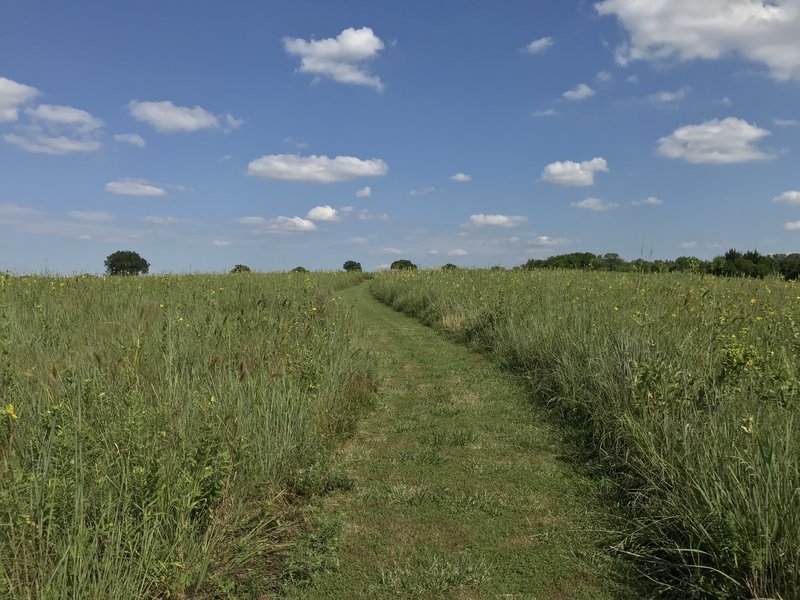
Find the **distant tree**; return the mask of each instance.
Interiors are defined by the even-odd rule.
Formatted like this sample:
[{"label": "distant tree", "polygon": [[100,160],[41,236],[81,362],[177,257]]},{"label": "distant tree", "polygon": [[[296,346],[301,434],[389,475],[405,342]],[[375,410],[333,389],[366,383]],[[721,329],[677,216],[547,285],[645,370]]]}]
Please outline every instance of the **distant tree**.
[{"label": "distant tree", "polygon": [[244,273],[251,272],[251,270],[248,266],[240,264],[238,264],[234,266],[234,268],[229,272],[232,273]]},{"label": "distant tree", "polygon": [[399,259],[401,260],[394,261],[391,265],[391,270],[416,270],[417,266],[407,259]]},{"label": "distant tree", "polygon": [[495,265],[490,268],[491,271],[504,271],[506,270],[505,267],[504,267],[500,265]]},{"label": "distant tree", "polygon": [[447,263],[441,267],[443,271],[457,270],[460,268],[456,265],[452,263]]},{"label": "distant tree", "polygon": [[310,272],[306,268],[302,266],[299,266],[292,269],[291,272],[301,273],[305,273]]},{"label": "distant tree", "polygon": [[109,255],[105,260],[106,273],[109,275],[135,275],[148,273],[150,265],[146,260],[135,251],[125,250],[119,250]]},{"label": "distant tree", "polygon": [[347,260],[343,265],[343,269],[347,272],[362,272],[362,267],[360,263],[352,260]]}]

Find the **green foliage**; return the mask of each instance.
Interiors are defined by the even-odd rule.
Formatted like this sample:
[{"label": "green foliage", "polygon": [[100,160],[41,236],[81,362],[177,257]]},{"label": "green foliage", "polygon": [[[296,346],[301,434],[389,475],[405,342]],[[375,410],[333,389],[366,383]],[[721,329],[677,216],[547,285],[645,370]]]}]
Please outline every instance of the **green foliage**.
[{"label": "green foliage", "polygon": [[459,268],[458,266],[452,263],[447,263],[441,267],[443,271],[449,271],[458,270]]},{"label": "green foliage", "polygon": [[360,263],[352,260],[347,260],[343,265],[343,269],[347,272],[362,272],[362,267]]},{"label": "green foliage", "polygon": [[[590,444],[616,473],[630,500],[630,526],[621,551],[639,558],[651,578],[662,583],[669,596],[685,598],[794,598],[800,586],[800,413],[800,357],[796,350],[800,327],[800,284],[776,279],[733,279],[674,274],[519,271],[503,273],[463,270],[455,274],[382,274],[370,284],[378,299],[495,354],[502,364],[522,373],[540,398],[587,435]],[[735,266],[741,259],[757,264],[756,255],[735,253],[724,259]]]},{"label": "green foliage", "polygon": [[233,269],[229,272],[233,274],[240,273],[250,273],[251,271],[250,267],[240,264],[238,264],[233,267]]},{"label": "green foliage", "polygon": [[306,273],[310,272],[306,268],[302,266],[299,266],[292,269],[291,272],[296,273]]},{"label": "green foliage", "polygon": [[391,265],[391,270],[417,270],[417,266],[408,259],[402,259],[394,261]]},{"label": "green foliage", "polygon": [[349,275],[255,275],[230,279],[229,275],[133,278],[48,277],[2,278],[0,290],[0,539],[0,596],[12,598],[257,598],[269,592],[270,567],[292,533],[279,523],[285,502],[270,504],[270,498],[283,497],[289,481],[310,492],[348,485],[342,474],[307,465],[314,456],[323,456],[348,431],[373,389],[370,361],[360,333],[331,288]]},{"label": "green foliage", "polygon": [[140,255],[137,252],[128,250],[121,250],[113,253],[105,259],[104,263],[107,275],[132,275],[147,274],[149,270],[150,264]]}]

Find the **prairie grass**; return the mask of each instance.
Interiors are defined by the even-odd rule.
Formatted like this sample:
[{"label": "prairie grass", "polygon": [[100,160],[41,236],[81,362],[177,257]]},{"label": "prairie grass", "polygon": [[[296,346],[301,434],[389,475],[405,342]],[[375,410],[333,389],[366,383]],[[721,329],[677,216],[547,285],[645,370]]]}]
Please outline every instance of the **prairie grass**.
[{"label": "prairie grass", "polygon": [[361,281],[359,276],[290,274],[105,278],[88,277],[0,277],[0,598],[149,598],[258,597],[275,584],[277,553],[290,543],[284,516],[287,495],[301,495],[348,483],[314,471],[313,463],[351,428],[358,411],[373,391],[372,362],[361,337],[332,289]]},{"label": "prairie grass", "polygon": [[706,276],[524,271],[461,271],[385,273],[371,282],[371,293],[382,302],[494,354],[501,363],[525,375],[538,397],[551,404],[559,414],[588,435],[589,444],[613,470],[626,493],[631,519],[619,550],[641,561],[647,576],[658,582],[667,596],[800,599],[800,296],[800,284],[777,280],[724,279]]}]

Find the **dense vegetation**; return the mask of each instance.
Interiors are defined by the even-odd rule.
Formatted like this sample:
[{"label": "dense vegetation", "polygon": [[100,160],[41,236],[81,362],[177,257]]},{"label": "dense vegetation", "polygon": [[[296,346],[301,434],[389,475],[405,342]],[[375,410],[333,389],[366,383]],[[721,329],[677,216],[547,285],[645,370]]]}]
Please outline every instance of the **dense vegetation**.
[{"label": "dense vegetation", "polygon": [[288,480],[295,495],[307,487],[298,473],[350,428],[358,406],[372,391],[371,361],[350,318],[331,288],[359,282],[361,275],[245,275],[128,278],[0,277],[0,596],[7,598],[149,598],[258,597],[268,592],[277,550],[285,545],[286,531],[282,521]]},{"label": "dense vegetation", "polygon": [[587,252],[572,253],[554,256],[544,259],[530,259],[522,266],[526,269],[580,269],[606,271],[655,273],[676,272],[704,273],[725,276],[744,276],[761,278],[772,275],[779,275],[792,280],[800,277],[800,253],[767,255],[763,255],[755,251],[742,252],[732,249],[708,262],[688,255],[672,260],[652,260],[639,259],[628,262],[615,253],[600,255]]},{"label": "dense vegetation", "polygon": [[618,476],[630,505],[631,523],[619,550],[637,558],[671,596],[706,598],[796,598],[800,587],[800,357],[800,285],[777,279],[731,279],[681,274],[650,275],[560,271],[456,271],[385,273],[371,283],[373,294],[383,302],[495,354],[502,363],[524,374],[539,396],[590,437],[590,444]]}]

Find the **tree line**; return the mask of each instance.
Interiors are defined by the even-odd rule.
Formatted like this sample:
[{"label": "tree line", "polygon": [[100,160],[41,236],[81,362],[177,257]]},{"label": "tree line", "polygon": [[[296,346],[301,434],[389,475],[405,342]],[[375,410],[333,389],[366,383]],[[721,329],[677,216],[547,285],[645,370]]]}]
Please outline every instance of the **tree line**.
[{"label": "tree line", "polygon": [[724,254],[709,260],[705,260],[691,256],[682,256],[672,260],[646,260],[641,258],[628,262],[615,253],[599,255],[588,252],[578,252],[552,256],[545,259],[530,259],[520,267],[524,269],[583,269],[603,271],[660,273],[661,272],[687,272],[725,276],[744,276],[758,278],[773,275],[782,276],[786,279],[800,279],[800,253],[764,255],[754,250],[745,252],[731,249]]}]

